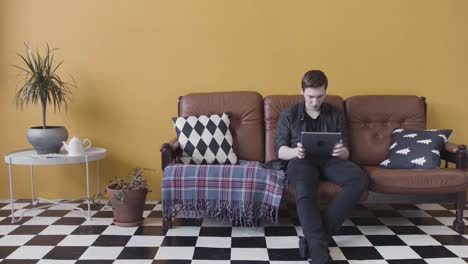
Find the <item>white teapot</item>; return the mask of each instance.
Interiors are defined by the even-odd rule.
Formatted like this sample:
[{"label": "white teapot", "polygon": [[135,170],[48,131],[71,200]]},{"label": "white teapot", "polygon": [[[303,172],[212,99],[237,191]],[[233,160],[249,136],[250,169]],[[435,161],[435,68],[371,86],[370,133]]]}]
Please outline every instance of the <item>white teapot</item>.
[{"label": "white teapot", "polygon": [[[62,141],[63,145],[68,153],[68,156],[78,156],[83,155],[85,150],[89,149],[91,146],[91,141],[88,139],[84,139],[83,142],[78,138],[76,136],[72,136],[74,137],[69,141],[68,145],[65,141]],[[87,142],[88,142],[88,146],[84,147],[82,146]]]}]

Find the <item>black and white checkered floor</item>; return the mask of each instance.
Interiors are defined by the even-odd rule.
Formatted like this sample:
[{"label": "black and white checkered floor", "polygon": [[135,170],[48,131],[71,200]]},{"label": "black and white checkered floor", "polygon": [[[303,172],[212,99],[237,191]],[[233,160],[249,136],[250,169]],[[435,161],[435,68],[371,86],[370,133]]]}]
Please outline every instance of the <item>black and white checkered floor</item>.
[{"label": "black and white checkered floor", "polygon": [[[307,263],[298,256],[298,239],[303,234],[296,217],[290,217],[287,211],[281,211],[279,224],[262,227],[233,227],[229,224],[219,222],[214,219],[197,220],[175,219],[173,228],[164,234],[162,229],[161,208],[157,202],[147,202],[145,214],[146,219],[141,227],[123,228],[112,225],[112,213],[109,209],[99,205],[92,208],[92,221],[85,221],[80,211],[71,211],[67,207],[56,206],[46,210],[30,210],[19,224],[11,224],[10,207],[8,201],[0,201],[0,263],[141,263],[194,263],[220,264],[229,263],[288,263],[292,264]],[[454,205],[424,204],[417,205],[396,205],[358,206],[350,218],[346,221],[330,246],[331,254],[336,263],[402,264],[423,263],[435,264],[444,263],[451,264],[468,263],[468,227],[463,235],[454,231],[451,225],[454,218]],[[31,208],[30,200],[16,200],[15,208]],[[468,217],[468,205],[465,212]],[[467,216],[464,221],[468,224]]]}]

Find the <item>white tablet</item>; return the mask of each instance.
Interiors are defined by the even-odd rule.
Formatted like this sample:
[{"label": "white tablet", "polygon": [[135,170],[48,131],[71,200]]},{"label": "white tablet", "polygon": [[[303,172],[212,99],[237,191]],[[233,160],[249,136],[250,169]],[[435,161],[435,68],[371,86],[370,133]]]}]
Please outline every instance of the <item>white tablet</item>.
[{"label": "white tablet", "polygon": [[321,157],[328,157],[332,155],[334,147],[341,139],[341,133],[337,132],[302,132],[301,142],[306,153],[306,158]]}]

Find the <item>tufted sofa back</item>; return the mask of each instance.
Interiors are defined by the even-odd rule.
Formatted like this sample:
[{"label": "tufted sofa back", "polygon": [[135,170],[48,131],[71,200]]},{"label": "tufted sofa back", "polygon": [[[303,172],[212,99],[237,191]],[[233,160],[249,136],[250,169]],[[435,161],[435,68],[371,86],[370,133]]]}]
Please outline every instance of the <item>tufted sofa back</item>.
[{"label": "tufted sofa back", "polygon": [[373,166],[378,165],[385,158],[392,139],[392,132],[394,128],[415,129],[426,129],[425,103],[423,98],[415,96],[377,95],[366,95],[364,96],[354,96],[350,97],[345,100],[345,109],[347,121],[350,145],[350,159],[356,163],[363,166]]},{"label": "tufted sofa back", "polygon": [[[244,91],[246,92],[231,92],[197,93],[185,95],[180,99],[179,110],[180,116],[215,114],[225,112],[231,112],[231,130],[234,140],[234,149],[239,159],[265,162],[277,158],[274,145],[274,139],[277,121],[282,110],[304,99],[301,95],[271,95],[264,98],[257,92]],[[426,129],[425,104],[423,98],[415,96],[397,95],[372,95],[354,96],[347,98],[344,102],[340,96],[328,95],[325,101],[339,108],[344,110],[347,120],[350,148],[351,160],[362,166],[375,166],[385,159],[392,137],[393,128],[418,129]]]}]

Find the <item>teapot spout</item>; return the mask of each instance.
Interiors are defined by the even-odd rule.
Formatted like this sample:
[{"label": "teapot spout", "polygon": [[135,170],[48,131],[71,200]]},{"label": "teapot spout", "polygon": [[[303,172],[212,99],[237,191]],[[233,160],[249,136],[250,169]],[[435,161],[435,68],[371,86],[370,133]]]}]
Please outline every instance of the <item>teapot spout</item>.
[{"label": "teapot spout", "polygon": [[68,146],[68,144],[64,141],[62,141],[63,146],[64,146],[66,151],[68,152],[69,151]]}]

